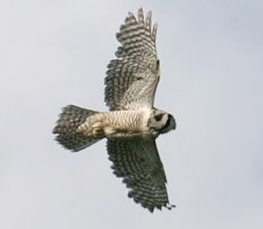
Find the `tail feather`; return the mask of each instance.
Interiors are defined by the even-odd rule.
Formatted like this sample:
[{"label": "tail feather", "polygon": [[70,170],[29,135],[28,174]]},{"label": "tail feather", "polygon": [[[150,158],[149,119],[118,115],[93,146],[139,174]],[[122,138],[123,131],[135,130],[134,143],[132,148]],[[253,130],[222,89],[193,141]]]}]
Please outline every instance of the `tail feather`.
[{"label": "tail feather", "polygon": [[56,125],[52,133],[57,134],[56,139],[58,142],[66,148],[73,151],[79,151],[95,143],[104,137],[102,136],[97,136],[87,135],[87,133],[80,132],[78,129],[79,126],[85,122],[86,122],[87,118],[99,112],[82,108],[73,105],[69,105],[64,107],[60,115]]}]

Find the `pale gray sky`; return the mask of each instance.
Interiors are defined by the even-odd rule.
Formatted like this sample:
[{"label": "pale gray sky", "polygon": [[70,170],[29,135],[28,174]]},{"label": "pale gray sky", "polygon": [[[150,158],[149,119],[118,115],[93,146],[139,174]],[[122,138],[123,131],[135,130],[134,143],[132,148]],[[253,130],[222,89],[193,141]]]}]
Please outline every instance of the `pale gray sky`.
[{"label": "pale gray sky", "polygon": [[[137,228],[157,228],[210,229],[233,228],[246,229],[263,228],[263,117],[263,2],[254,0],[191,1],[187,0],[156,1],[56,0],[37,0],[33,1],[1,0],[0,5],[0,160],[0,228],[11,229],[36,229]],[[178,122],[177,130],[157,139],[160,154],[167,174],[170,201],[178,206],[172,211],[156,211],[153,215],[127,198],[127,188],[112,173],[103,141],[81,152],[73,154],[65,150],[54,141],[51,132],[61,107],[71,104],[99,110],[107,110],[103,101],[104,79],[106,66],[116,50],[118,44],[114,36],[129,11],[136,13],[139,7],[153,11],[153,20],[158,22],[157,47],[161,65],[161,78],[156,97],[156,106],[172,113]]]}]

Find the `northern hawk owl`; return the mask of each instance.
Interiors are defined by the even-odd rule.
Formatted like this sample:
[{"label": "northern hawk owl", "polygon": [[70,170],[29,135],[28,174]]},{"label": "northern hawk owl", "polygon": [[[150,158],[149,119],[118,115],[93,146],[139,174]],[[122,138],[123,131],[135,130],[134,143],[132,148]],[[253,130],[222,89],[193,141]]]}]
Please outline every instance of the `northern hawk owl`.
[{"label": "northern hawk owl", "polygon": [[86,109],[71,105],[66,106],[61,113],[53,132],[56,136],[56,140],[66,148],[72,151],[80,151],[104,138],[107,138],[107,149],[109,157],[113,164],[112,167],[116,176],[123,178],[123,181],[130,190],[128,196],[134,199],[135,203],[139,203],[153,213],[155,208],[160,209],[163,207],[170,209],[175,206],[169,203],[166,187],[166,178],[163,166],[159,156],[155,141],[160,134],[166,133],[176,127],[176,122],[172,115],[164,111],[154,108],[154,99],[155,93],[159,79],[159,61],[157,57],[156,46],[156,41],[157,23],[152,26],[151,15],[151,10],[147,15],[145,20],[143,10],[139,8],[137,20],[131,12],[128,15],[116,36],[121,45],[116,52],[116,59],[111,60],[108,66],[105,79],[105,101],[111,111],[107,112],[100,112]]}]

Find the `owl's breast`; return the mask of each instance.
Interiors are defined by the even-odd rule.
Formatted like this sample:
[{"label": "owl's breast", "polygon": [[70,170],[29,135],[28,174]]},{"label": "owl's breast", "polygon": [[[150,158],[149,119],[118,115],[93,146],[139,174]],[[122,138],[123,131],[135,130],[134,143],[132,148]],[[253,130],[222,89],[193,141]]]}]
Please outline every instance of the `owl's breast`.
[{"label": "owl's breast", "polygon": [[104,118],[104,132],[106,137],[120,137],[139,136],[148,135],[149,133],[149,128],[147,127],[147,123],[150,115],[150,111],[147,109],[139,109],[137,110],[112,111],[104,113],[105,117]]}]

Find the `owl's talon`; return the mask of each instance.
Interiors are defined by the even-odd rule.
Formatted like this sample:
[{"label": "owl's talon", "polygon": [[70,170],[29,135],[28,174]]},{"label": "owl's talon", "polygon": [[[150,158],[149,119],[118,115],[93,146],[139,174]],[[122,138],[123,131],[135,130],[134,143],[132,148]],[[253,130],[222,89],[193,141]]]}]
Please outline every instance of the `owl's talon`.
[{"label": "owl's talon", "polygon": [[103,134],[103,130],[100,128],[94,128],[92,131],[92,135],[95,137],[97,137]]}]

